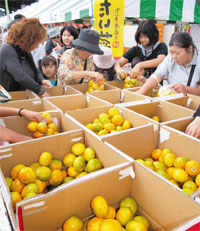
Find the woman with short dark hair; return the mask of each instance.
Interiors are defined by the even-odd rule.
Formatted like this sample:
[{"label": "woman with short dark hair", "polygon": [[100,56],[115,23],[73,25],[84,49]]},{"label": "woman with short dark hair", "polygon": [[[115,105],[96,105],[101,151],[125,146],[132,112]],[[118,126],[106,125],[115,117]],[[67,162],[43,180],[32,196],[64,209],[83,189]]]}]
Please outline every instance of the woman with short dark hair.
[{"label": "woman with short dark hair", "polygon": [[47,35],[46,29],[41,24],[38,19],[27,19],[25,18],[18,22],[14,23],[10,29],[5,43],[1,46],[0,51],[0,84],[8,91],[17,91],[24,90],[28,89],[38,94],[43,97],[47,96],[46,89],[52,87],[50,81],[44,79],[37,69],[32,58],[31,51],[38,47],[38,45],[46,39]]},{"label": "woman with short dark hair", "polygon": [[157,28],[153,21],[151,20],[141,21],[137,29],[135,36],[135,40],[137,44],[138,45],[133,47],[123,55],[115,65],[115,69],[117,73],[120,77],[122,79],[129,74],[122,68],[125,64],[130,62],[132,64],[131,77],[137,78],[140,74],[141,72],[145,72],[145,78],[147,78],[154,72],[156,68],[164,59],[167,54],[167,47],[165,43],[159,43],[158,41],[159,37],[159,33]]},{"label": "woman with short dark hair", "polygon": [[141,94],[145,94],[147,91],[152,89],[160,83],[163,80],[166,75],[167,77],[167,81],[176,92],[181,93],[187,93],[196,95],[200,95],[199,80],[200,82],[200,54],[197,50],[190,35],[185,32],[177,32],[172,35],[169,43],[169,47],[170,53],[151,76],[139,91],[136,91]]},{"label": "woman with short dark hair", "polygon": [[68,25],[66,26],[65,26],[61,29],[60,34],[60,40],[63,45],[65,45],[61,48],[60,52],[61,56],[67,49],[71,49],[72,48],[70,43],[74,40],[78,38],[78,34],[79,34],[77,29],[74,26]]}]

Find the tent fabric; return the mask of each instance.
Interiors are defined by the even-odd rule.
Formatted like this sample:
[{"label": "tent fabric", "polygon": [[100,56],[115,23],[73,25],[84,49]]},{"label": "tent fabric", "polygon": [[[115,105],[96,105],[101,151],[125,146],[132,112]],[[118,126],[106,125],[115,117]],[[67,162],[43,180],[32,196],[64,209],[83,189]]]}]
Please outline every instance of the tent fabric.
[{"label": "tent fabric", "polygon": [[196,0],[154,0],[148,1],[150,0],[126,0],[125,3],[125,17],[130,18],[148,18],[162,20],[176,21],[180,21],[194,23],[200,23],[200,7]]},{"label": "tent fabric", "polygon": [[[125,0],[125,17],[130,18],[149,18],[161,20],[176,21],[180,21],[192,23],[196,23],[200,24],[200,7],[196,0]],[[92,0],[41,0],[35,3],[16,12],[11,16],[13,16],[19,12],[27,17],[35,17],[40,19],[41,23],[52,23],[69,21],[83,18],[92,16]],[[0,23],[6,19],[7,17],[0,18]]]}]

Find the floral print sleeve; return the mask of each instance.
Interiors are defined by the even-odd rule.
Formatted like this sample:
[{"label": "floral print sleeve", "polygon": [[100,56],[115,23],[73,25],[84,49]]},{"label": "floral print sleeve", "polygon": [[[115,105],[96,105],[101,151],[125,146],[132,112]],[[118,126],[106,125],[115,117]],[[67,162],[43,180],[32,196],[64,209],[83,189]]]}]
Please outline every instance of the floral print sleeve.
[{"label": "floral print sleeve", "polygon": [[[80,83],[81,79],[72,80],[72,75],[74,71],[84,71],[85,60],[81,59],[78,55],[78,53],[76,49],[73,48],[68,50],[63,53],[59,67],[57,72],[59,80],[65,85],[68,84]],[[94,67],[92,57],[91,55],[87,60],[87,65],[86,70],[89,71],[94,71]],[[84,82],[86,82],[90,79],[87,78],[84,78]]]}]

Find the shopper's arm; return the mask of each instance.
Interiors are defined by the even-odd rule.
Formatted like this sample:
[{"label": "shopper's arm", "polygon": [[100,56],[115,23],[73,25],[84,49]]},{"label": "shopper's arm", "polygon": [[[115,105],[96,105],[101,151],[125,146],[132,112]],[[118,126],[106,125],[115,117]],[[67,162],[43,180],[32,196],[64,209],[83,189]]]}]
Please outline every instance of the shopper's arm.
[{"label": "shopper's arm", "polygon": [[41,115],[40,113],[36,112],[21,108],[22,109],[14,108],[4,107],[0,107],[0,117],[11,116],[20,115],[18,116],[23,116],[31,121],[36,121],[41,122],[39,121],[44,121],[44,119]]},{"label": "shopper's arm", "polygon": [[150,90],[159,85],[159,84],[162,80],[159,76],[154,73],[144,84],[138,91],[135,92],[143,95]]},{"label": "shopper's arm", "polygon": [[14,143],[24,141],[33,139],[33,138],[23,135],[20,134],[13,131],[7,128],[1,127],[0,128],[0,140],[6,141],[10,143]]},{"label": "shopper's arm", "polygon": [[160,54],[159,56],[158,54],[158,57],[147,61],[143,61],[136,64],[132,70],[131,72],[131,76],[137,77],[142,69],[149,68],[155,68],[163,61],[166,56],[164,54]]},{"label": "shopper's arm", "polygon": [[114,68],[118,76],[122,79],[124,79],[128,74],[128,72],[122,68],[127,62],[128,64],[128,59],[127,59],[123,57],[122,57],[115,63]]}]

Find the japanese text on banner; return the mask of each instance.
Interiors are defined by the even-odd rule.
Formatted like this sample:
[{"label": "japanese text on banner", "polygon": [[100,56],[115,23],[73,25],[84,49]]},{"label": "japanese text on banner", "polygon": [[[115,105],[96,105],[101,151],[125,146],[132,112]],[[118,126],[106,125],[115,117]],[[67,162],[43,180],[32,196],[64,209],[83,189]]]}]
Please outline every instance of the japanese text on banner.
[{"label": "japanese text on banner", "polygon": [[97,29],[100,35],[100,43],[103,45],[111,48],[113,52],[113,56],[116,57],[121,57],[123,54],[123,45],[124,23],[124,7],[125,5],[124,0],[117,1],[115,0],[94,0],[94,28]]}]

